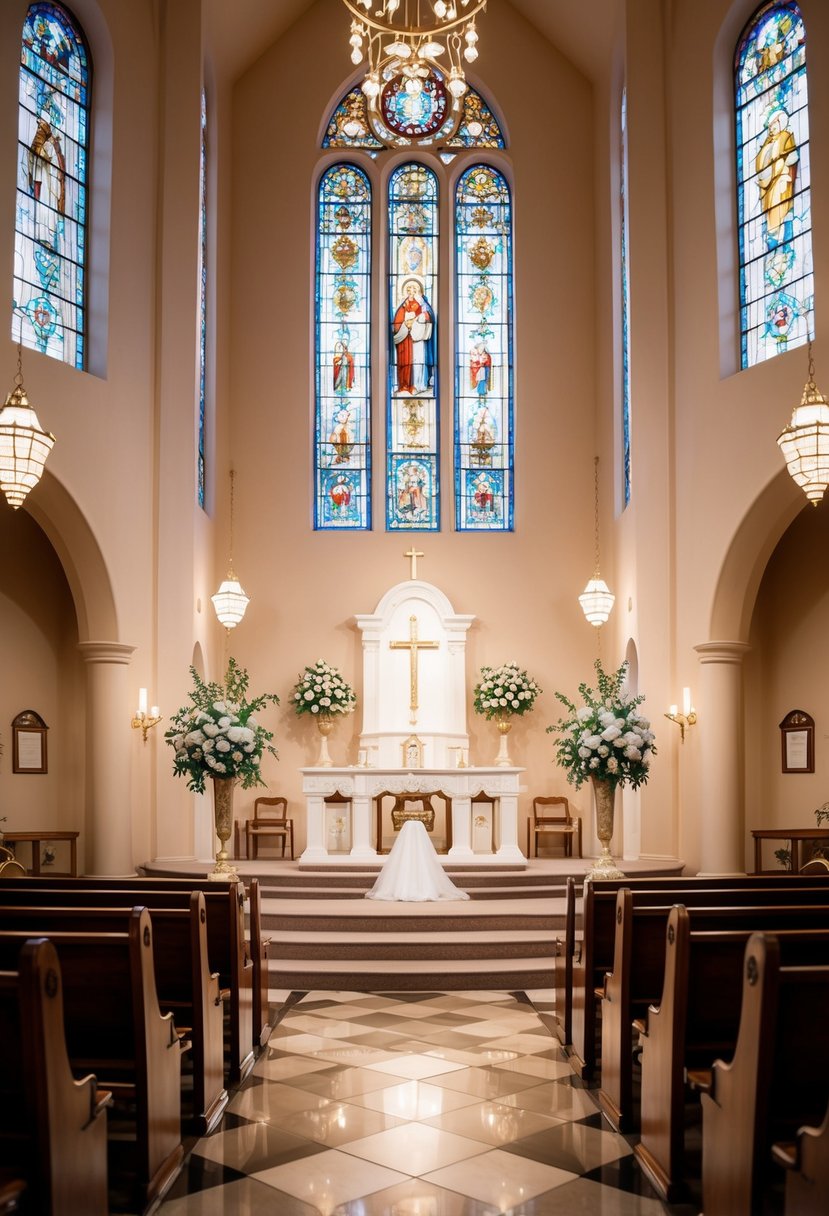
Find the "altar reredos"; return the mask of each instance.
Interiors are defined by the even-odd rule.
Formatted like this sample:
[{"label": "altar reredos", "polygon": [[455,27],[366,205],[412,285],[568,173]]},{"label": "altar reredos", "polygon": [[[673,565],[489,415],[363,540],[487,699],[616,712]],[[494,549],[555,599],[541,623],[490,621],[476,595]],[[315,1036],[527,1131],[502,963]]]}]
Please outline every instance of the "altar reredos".
[{"label": "altar reredos", "polygon": [[447,596],[432,583],[410,578],[391,587],[381,598],[374,613],[355,615],[355,622],[362,635],[363,659],[362,726],[359,747],[366,750],[371,764],[380,768],[411,767],[404,758],[404,743],[414,735],[422,744],[422,768],[447,768],[456,766],[460,749],[468,750],[467,718],[466,635],[476,616],[456,613]]}]

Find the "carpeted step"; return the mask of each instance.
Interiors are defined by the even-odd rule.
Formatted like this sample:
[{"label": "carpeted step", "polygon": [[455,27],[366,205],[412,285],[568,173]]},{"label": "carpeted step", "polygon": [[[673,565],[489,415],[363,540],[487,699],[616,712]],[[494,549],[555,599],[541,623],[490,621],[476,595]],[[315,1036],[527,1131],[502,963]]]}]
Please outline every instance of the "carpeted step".
[{"label": "carpeted step", "polygon": [[489,931],[483,944],[471,933],[365,932],[322,933],[297,931],[271,936],[267,957],[275,962],[287,959],[393,960],[399,962],[423,960],[478,959],[484,954],[489,958],[505,959],[515,957],[545,958],[552,967],[553,947],[550,933],[542,930],[510,930]]},{"label": "carpeted step", "polygon": [[300,991],[319,990],[368,991],[430,991],[493,990],[502,991],[550,989],[554,983],[552,967],[549,960],[524,958],[467,960],[457,959],[405,965],[386,960],[380,969],[373,960],[351,960],[345,968],[338,960],[320,960],[310,965],[306,962],[285,960],[269,967],[269,984],[270,988]]},{"label": "carpeted step", "polygon": [[[362,899],[374,884],[374,878],[370,878],[360,885],[356,884],[346,887],[291,887],[287,886],[279,888],[269,887],[261,889],[263,899],[295,900],[300,901],[337,899],[342,900]],[[559,887],[527,886],[519,888],[499,887],[488,888],[471,886],[459,876],[455,876],[454,881],[459,888],[467,891],[471,899],[477,901],[497,899],[511,899],[515,900],[547,898],[554,899],[563,897],[563,893]]]},{"label": "carpeted step", "polygon": [[532,901],[526,900],[497,903],[476,901],[414,904],[362,900],[358,901],[321,901],[297,905],[286,901],[265,900],[262,907],[263,927],[272,938],[288,932],[345,933],[362,933],[375,934],[384,932],[441,934],[459,932],[475,935],[513,930],[545,932],[552,935],[564,927],[564,909],[556,907],[549,901]]}]

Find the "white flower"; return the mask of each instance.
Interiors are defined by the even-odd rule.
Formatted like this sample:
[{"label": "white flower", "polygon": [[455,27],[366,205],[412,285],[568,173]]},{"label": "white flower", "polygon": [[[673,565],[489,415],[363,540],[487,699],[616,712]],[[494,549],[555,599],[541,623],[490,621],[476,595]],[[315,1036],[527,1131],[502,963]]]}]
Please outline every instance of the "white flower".
[{"label": "white flower", "polygon": [[319,706],[315,704],[311,706],[311,712],[314,713],[318,713],[319,711]]},{"label": "white flower", "polygon": [[607,762],[607,768],[608,772],[613,773],[618,772],[619,764],[615,756],[610,756]]},{"label": "white flower", "polygon": [[595,757],[590,760],[589,766],[592,770],[598,767],[600,762],[598,758]]},{"label": "white flower", "polygon": [[638,747],[632,746],[626,746],[624,753],[625,757],[630,760],[641,760],[642,754]]},{"label": "white flower", "polygon": [[313,701],[315,694],[313,690],[309,689],[304,693],[304,698],[309,701]]},{"label": "white flower", "polygon": [[216,750],[222,753],[230,752],[231,748],[231,744],[224,738],[221,738],[216,741]]},{"label": "white flower", "polygon": [[589,706],[585,706],[578,709],[576,716],[578,721],[583,723],[590,719],[593,711]]},{"label": "white flower", "polygon": [[592,754],[590,749],[583,746],[578,749],[578,754],[582,759],[586,759],[590,758]]},{"label": "white flower", "polygon": [[602,732],[601,737],[607,742],[611,742],[619,737],[621,733],[618,727],[614,724],[606,727]]}]

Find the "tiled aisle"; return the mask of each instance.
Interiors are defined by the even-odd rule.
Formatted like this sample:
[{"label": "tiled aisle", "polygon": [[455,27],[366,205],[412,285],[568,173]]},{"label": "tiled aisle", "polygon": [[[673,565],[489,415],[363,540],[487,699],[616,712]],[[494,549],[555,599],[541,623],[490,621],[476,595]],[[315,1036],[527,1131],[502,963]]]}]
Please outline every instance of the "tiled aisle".
[{"label": "tiled aisle", "polygon": [[288,1007],[249,1078],[232,1099],[220,1130],[198,1142],[160,1212],[161,1216],[425,1216],[570,1216],[575,1213],[609,1216],[655,1216],[683,1210],[662,1205],[638,1172],[627,1140],[605,1129],[593,1094],[581,1086],[542,1019],[542,1001],[493,992],[381,994],[313,992]]}]

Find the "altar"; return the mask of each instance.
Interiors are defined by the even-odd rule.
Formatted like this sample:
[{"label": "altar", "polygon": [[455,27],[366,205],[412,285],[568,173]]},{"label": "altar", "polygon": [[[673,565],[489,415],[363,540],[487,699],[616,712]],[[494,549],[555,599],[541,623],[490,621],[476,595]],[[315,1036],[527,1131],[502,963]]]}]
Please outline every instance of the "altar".
[{"label": "altar", "polygon": [[[357,864],[382,860],[377,850],[377,800],[382,793],[424,795],[443,793],[451,802],[450,846],[445,856],[448,862],[481,865],[526,865],[526,859],[518,844],[518,799],[522,769],[501,767],[423,768],[410,771],[398,768],[349,767],[312,767],[301,769],[307,817],[307,846],[299,860],[300,865]],[[493,803],[494,822],[483,838],[474,821],[482,817],[473,799],[482,794]],[[333,851],[328,810],[335,801],[343,823],[341,830],[346,849]],[[487,843],[494,838],[494,847]]]},{"label": "altar", "polygon": [[444,806],[443,852],[449,862],[482,865],[527,865],[517,839],[519,781],[523,768],[513,767],[505,751],[492,766],[470,766],[466,715],[472,692],[466,674],[466,636],[476,617],[458,613],[440,588],[417,577],[417,559],[424,555],[413,548],[405,556],[411,561],[410,578],[388,588],[372,613],[356,614],[353,623],[362,636],[363,663],[362,720],[356,765],[338,767],[329,766],[325,750],[316,766],[301,769],[307,820],[307,844],[299,865],[374,863],[388,847],[383,840],[383,798],[390,796],[396,807],[394,831],[398,831],[405,817],[432,821],[432,798]]}]

